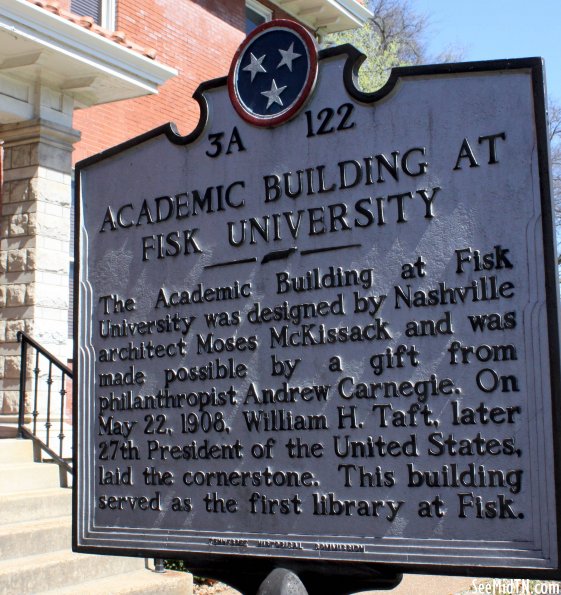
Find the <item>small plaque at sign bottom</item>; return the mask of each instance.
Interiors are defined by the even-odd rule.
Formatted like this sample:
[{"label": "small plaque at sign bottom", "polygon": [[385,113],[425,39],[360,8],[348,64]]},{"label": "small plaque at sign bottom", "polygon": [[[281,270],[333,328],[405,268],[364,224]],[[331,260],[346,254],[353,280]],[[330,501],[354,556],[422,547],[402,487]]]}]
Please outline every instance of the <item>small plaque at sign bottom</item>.
[{"label": "small plaque at sign bottom", "polygon": [[338,560],[349,570],[361,563],[381,564],[393,571],[558,578],[559,382],[557,291],[540,60],[534,59],[398,69],[378,95],[361,94],[351,83],[357,53],[349,46],[316,52],[299,30],[275,25],[262,29],[238,51],[229,78],[203,84],[197,94],[203,109],[201,124],[190,137],[179,137],[168,125],[78,164],[77,340],[76,427],[77,464],[75,538],[78,551],[188,558],[208,568],[223,560],[315,564]]}]

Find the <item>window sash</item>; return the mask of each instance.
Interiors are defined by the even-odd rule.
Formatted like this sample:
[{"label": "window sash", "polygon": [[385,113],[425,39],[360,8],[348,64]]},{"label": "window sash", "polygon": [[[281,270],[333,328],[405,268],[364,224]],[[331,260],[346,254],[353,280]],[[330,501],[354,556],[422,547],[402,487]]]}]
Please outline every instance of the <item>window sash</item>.
[{"label": "window sash", "polygon": [[246,0],[246,34],[250,33],[254,29],[262,23],[270,21],[272,18],[272,11],[255,0]]},{"label": "window sash", "polygon": [[71,11],[80,16],[91,16],[97,24],[107,29],[111,30],[115,30],[116,4],[116,0],[71,0]]}]

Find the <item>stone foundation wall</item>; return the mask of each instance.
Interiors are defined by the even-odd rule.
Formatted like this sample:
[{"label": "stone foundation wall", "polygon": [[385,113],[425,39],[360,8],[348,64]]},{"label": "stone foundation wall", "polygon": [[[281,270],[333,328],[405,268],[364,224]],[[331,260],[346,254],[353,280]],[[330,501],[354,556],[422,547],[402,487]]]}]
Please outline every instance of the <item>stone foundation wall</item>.
[{"label": "stone foundation wall", "polygon": [[56,125],[36,121],[22,125],[0,127],[0,139],[4,139],[4,180],[0,224],[0,414],[14,414],[18,412],[20,370],[17,332],[23,330],[63,361],[67,359],[68,282],[71,191],[71,157],[72,145],[79,137],[75,131]]}]

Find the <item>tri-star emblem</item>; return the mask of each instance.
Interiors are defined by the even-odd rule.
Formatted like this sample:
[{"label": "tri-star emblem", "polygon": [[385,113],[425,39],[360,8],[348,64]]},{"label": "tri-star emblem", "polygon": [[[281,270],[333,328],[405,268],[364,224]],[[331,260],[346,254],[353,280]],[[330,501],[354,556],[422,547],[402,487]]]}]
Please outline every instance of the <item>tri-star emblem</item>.
[{"label": "tri-star emblem", "polygon": [[251,33],[241,45],[233,61],[229,77],[229,91],[233,105],[242,118],[253,124],[261,126],[273,126],[278,125],[294,116],[306,102],[314,86],[317,74],[317,53],[315,43],[310,33],[302,26],[291,21],[279,20],[264,24]]}]

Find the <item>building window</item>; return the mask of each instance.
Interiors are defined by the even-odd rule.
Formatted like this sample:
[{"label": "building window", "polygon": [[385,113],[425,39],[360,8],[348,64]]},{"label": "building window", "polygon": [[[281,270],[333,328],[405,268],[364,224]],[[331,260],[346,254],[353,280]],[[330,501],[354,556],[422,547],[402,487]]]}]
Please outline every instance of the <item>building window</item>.
[{"label": "building window", "polygon": [[260,25],[271,20],[272,16],[272,11],[255,0],[246,0],[246,34],[248,34]]},{"label": "building window", "polygon": [[89,16],[93,18],[95,23],[109,30],[115,30],[116,0],[71,0],[71,11],[76,14],[82,16]]}]

